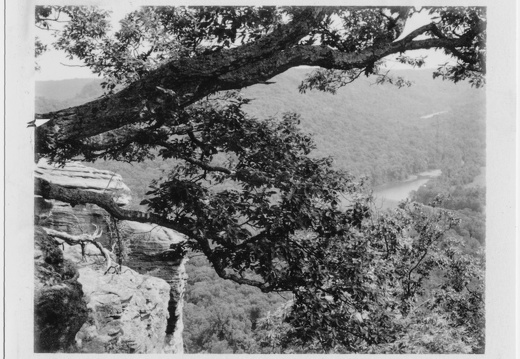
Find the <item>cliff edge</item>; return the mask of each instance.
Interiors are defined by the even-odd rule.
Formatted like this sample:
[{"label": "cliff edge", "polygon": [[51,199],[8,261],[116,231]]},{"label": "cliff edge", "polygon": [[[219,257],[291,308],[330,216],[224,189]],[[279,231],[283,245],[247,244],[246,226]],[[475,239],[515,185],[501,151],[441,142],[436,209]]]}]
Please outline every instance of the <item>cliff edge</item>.
[{"label": "cliff edge", "polygon": [[[182,311],[184,288],[186,280],[185,265],[184,237],[175,231],[150,224],[116,220],[101,208],[95,205],[74,205],[35,196],[35,352],[125,353],[183,353],[182,332]],[[112,172],[99,170],[75,163],[59,167],[48,164],[42,159],[35,170],[35,177],[59,186],[110,195],[119,206],[127,206],[132,194],[120,176]]]}]

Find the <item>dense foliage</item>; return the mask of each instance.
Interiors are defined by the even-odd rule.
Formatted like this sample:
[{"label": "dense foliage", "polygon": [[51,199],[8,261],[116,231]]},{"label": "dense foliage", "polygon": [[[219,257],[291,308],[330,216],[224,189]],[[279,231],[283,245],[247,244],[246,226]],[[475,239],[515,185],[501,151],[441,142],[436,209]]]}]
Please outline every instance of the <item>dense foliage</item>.
[{"label": "dense foliage", "polygon": [[454,210],[461,222],[457,228],[457,232],[462,236],[468,238],[469,242],[477,240],[479,244],[483,245],[485,241],[485,187],[480,186],[458,185],[450,185],[450,181],[446,179],[446,174],[437,179],[433,180],[418,190],[412,193],[412,200],[422,203],[429,203],[438,196],[442,196],[444,199],[443,207]]},{"label": "dense foliage", "polygon": [[[93,71],[106,79],[104,86],[113,90],[118,84],[127,84],[140,78],[151,70],[173,58],[191,57],[257,41],[290,19],[307,21],[311,27],[300,43],[304,45],[320,44],[345,53],[358,51],[397,40],[401,35],[407,20],[415,11],[409,7],[365,8],[357,7],[325,7],[319,8],[281,7],[155,7],[145,6],[128,14],[120,23],[122,28],[111,35],[110,12],[96,7],[76,6],[37,6],[35,14],[36,25],[40,28],[51,29],[53,22],[68,18],[69,22],[56,35],[57,40],[52,46],[64,51],[71,57],[82,59]],[[441,7],[424,9],[435,18],[436,26],[424,28],[420,33],[443,39],[469,40],[461,43],[454,42],[451,46],[438,44],[444,51],[457,59],[456,64],[443,64],[434,75],[456,82],[467,79],[475,86],[483,86],[485,69],[485,8]],[[377,59],[356,70],[340,71],[317,71],[302,84],[301,89],[315,88],[332,92],[357,78],[361,74],[379,74],[382,82],[393,80],[386,73],[380,73],[381,59]],[[402,50],[398,58],[400,62],[414,66],[423,66],[424,59],[407,56]],[[47,50],[47,45],[36,39],[36,57]]]},{"label": "dense foliage", "polygon": [[205,258],[195,254],[190,254],[187,266],[188,279],[185,296],[184,317],[185,328],[183,334],[185,349],[187,353],[252,353],[257,352],[254,334],[257,329],[259,321],[270,312],[291,298],[289,294],[262,293],[259,289],[249,286],[244,286],[218,277]]},{"label": "dense foliage", "polygon": [[[335,167],[331,158],[311,154],[316,147],[310,135],[300,130],[301,116],[293,112],[259,118],[245,110],[251,100],[233,90],[264,81],[296,65],[318,65],[327,69],[312,72],[298,89],[303,92],[315,89],[334,93],[363,74],[378,76],[377,83],[407,84],[380,71],[384,57],[401,52],[399,61],[419,67],[424,62],[401,54],[416,48],[441,48],[457,60],[441,67],[433,74],[457,82],[464,80],[479,88],[485,81],[485,12],[483,8],[434,8],[427,10],[438,18],[400,39],[406,20],[415,12],[412,8],[197,7],[193,8],[144,7],[125,16],[120,31],[111,33],[106,11],[89,7],[41,7],[36,8],[36,25],[46,28],[62,12],[70,20],[56,35],[55,47],[81,60],[96,73],[104,77],[108,96],[80,106],[47,114],[52,120],[37,129],[37,153],[57,162],[79,159],[89,161],[104,159],[132,162],[159,159],[170,162],[161,177],[153,180],[142,204],[164,225],[187,235],[190,251],[203,253],[219,277],[258,288],[264,292],[291,292],[292,300],[286,307],[286,315],[260,321],[261,306],[234,316],[223,311],[211,319],[214,326],[197,325],[194,315],[188,343],[196,350],[246,352],[268,351],[293,352],[477,352],[483,349],[483,308],[482,255],[462,252],[459,238],[451,231],[459,222],[445,209],[406,203],[392,213],[379,214],[372,208],[372,198],[364,180]],[[379,182],[431,166],[423,162],[426,156],[412,156],[404,168],[385,169],[386,175],[371,171]],[[204,293],[192,293],[194,302],[203,303]],[[462,149],[462,162],[474,157]],[[246,336],[254,327],[256,340]],[[39,43],[38,54],[46,49]]]},{"label": "dense foliage", "polygon": [[[200,257],[192,259],[185,311],[186,329],[184,335],[187,352],[232,353],[320,353],[324,352],[411,353],[463,353],[482,352],[484,347],[484,256],[482,248],[466,249],[466,239],[458,235],[454,229],[444,232],[446,228],[458,224],[446,210],[405,203],[394,214],[387,213],[371,218],[363,228],[367,235],[358,238],[371,238],[363,243],[352,241],[341,242],[349,248],[337,247],[318,263],[310,263],[308,267],[335,268],[349,273],[328,277],[332,285],[319,288],[302,286],[301,290],[307,294],[303,303],[284,292],[280,298],[264,294],[257,290],[219,279]],[[325,322],[329,318],[345,324],[338,327]],[[347,254],[350,259],[348,268],[340,265]],[[319,306],[319,310],[308,307],[309,302]],[[359,302],[359,307],[347,305]],[[346,278],[343,283],[337,278]]]},{"label": "dense foliage", "polygon": [[[349,266],[350,276],[343,282],[334,281],[334,287],[345,285],[339,293],[323,294],[327,300],[315,303],[320,306],[320,310],[313,310],[297,300],[274,314],[263,319],[256,334],[262,352],[297,353],[320,353],[324,351],[331,353],[359,352],[372,353],[483,353],[484,341],[484,256],[482,250],[468,254],[463,252],[464,240],[453,231],[444,232],[443,226],[451,226],[455,224],[448,211],[414,204],[403,204],[394,215],[386,214],[367,224],[365,230],[369,231],[373,239],[363,245]],[[330,318],[346,323],[339,331],[334,324],[323,322]],[[354,306],[347,309],[349,301],[358,303],[358,307]],[[318,312],[330,313],[325,316],[312,316]],[[343,252],[331,258],[338,260]],[[300,318],[309,318],[304,323]],[[391,255],[385,249],[390,247]],[[341,341],[333,341],[338,336]],[[309,290],[309,295],[316,295]],[[352,248],[348,254],[352,256]],[[382,241],[377,240],[381,235]]]},{"label": "dense foliage", "polygon": [[[358,176],[365,175],[370,177],[371,184],[377,185],[406,179],[411,174],[438,168],[444,172],[457,170],[457,166],[464,160],[466,181],[474,177],[484,163],[485,153],[483,143],[485,139],[485,91],[472,88],[466,83],[455,84],[431,79],[431,73],[425,70],[416,71],[393,71],[397,75],[413,82],[411,87],[397,90],[389,85],[376,85],[376,77],[362,78],[338,91],[335,95],[311,90],[304,94],[299,93],[297,86],[311,69],[294,69],[274,78],[272,84],[253,86],[242,91],[245,96],[255,99],[247,106],[247,111],[261,118],[288,112],[300,113],[303,128],[312,134],[317,146],[313,156],[334,156],[336,166]],[[448,162],[453,163],[448,169]],[[453,177],[461,178],[454,173]]]},{"label": "dense foliage", "polygon": [[[185,128],[172,129],[180,125],[176,116],[195,103],[220,91],[239,89],[268,80],[292,67],[300,65],[320,66],[327,70],[314,72],[299,86],[303,90],[314,88],[332,92],[358,78],[362,74],[379,76],[378,82],[390,82],[401,86],[402,82],[394,79],[381,66],[388,57],[397,56],[398,60],[412,66],[421,66],[424,62],[404,55],[410,50],[438,48],[453,56],[455,62],[448,62],[433,73],[456,82],[466,79],[478,87],[484,84],[485,64],[485,36],[486,26],[485,9],[477,7],[424,9],[435,18],[405,35],[405,26],[415,11],[410,7],[369,8],[343,7],[201,7],[185,8],[163,7],[144,7],[129,14],[123,19],[121,29],[111,32],[107,11],[89,7],[36,7],[36,25],[45,28],[63,12],[69,20],[56,34],[55,47],[81,60],[94,72],[107,78],[104,85],[112,95],[63,111],[38,115],[52,119],[37,129],[36,151],[59,163],[78,156],[91,160],[103,158],[131,161],[142,161],[144,153],[157,146],[149,139],[184,134]],[[119,90],[116,86],[127,86]]]}]

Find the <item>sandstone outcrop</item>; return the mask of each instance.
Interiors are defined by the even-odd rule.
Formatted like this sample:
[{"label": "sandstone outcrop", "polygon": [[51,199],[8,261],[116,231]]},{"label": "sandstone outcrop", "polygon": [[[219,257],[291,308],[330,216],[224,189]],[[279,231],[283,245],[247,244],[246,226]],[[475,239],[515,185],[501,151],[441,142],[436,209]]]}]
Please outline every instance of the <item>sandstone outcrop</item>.
[{"label": "sandstone outcrop", "polygon": [[[88,318],[76,335],[77,350],[81,352],[142,353],[182,353],[182,300],[186,278],[184,266],[184,237],[175,231],[150,224],[125,221],[115,221],[102,209],[94,205],[75,205],[36,197],[35,208],[35,221],[38,225],[75,235],[94,232],[99,227],[103,235],[97,239],[104,247],[112,251],[113,268],[106,271],[103,258],[94,246],[88,244],[82,257],[80,247],[64,245],[65,258],[76,264],[89,312]],[[75,163],[62,168],[49,165],[45,162],[39,162],[35,176],[61,186],[108,194],[121,206],[128,204],[131,198],[129,189],[122,181],[121,177],[109,171],[101,171]],[[124,254],[117,245],[118,240],[123,244]],[[139,279],[147,285],[137,288]],[[122,262],[123,266],[115,265]]]},{"label": "sandstone outcrop", "polygon": [[168,307],[170,287],[165,281],[155,277],[140,274],[124,265],[119,273],[107,273],[103,263],[91,259],[81,262],[81,254],[78,246],[72,247],[65,245],[65,256],[78,264],[79,282],[82,286],[89,313],[88,318],[76,335],[76,351],[83,353],[164,353],[166,334],[167,320],[169,316]]},{"label": "sandstone outcrop", "polygon": [[165,352],[179,353],[183,351],[182,337],[183,323],[182,319],[183,297],[187,277],[185,269],[185,251],[183,247],[185,240],[184,236],[170,229],[149,224],[136,222],[124,221],[122,226],[129,239],[129,249],[128,260],[129,266],[139,272],[163,279],[170,285],[170,297],[168,309],[170,314],[166,331],[167,335],[165,346]]},{"label": "sandstone outcrop", "polygon": [[120,205],[128,205],[131,199],[131,191],[124,183],[121,176],[113,172],[104,170],[98,170],[94,168],[88,167],[76,162],[72,162],[62,167],[49,164],[45,159],[41,159],[38,164],[35,170],[35,177],[45,179],[50,182],[64,187],[75,188],[98,193],[109,193],[116,203]]}]

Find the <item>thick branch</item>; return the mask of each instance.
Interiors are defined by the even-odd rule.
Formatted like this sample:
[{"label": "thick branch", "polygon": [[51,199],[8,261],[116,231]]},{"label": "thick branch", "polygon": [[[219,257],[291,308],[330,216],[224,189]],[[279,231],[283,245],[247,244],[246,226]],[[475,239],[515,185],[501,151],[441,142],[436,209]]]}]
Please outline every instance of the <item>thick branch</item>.
[{"label": "thick branch", "polygon": [[[212,93],[224,90],[238,89],[268,80],[292,67],[303,65],[320,66],[325,68],[347,70],[357,68],[364,68],[378,60],[392,54],[416,49],[447,48],[451,49],[470,45],[472,39],[463,37],[455,39],[437,38],[413,41],[414,37],[429,31],[435,31],[434,24],[425,25],[398,41],[363,49],[357,52],[346,53],[323,46],[297,45],[300,40],[310,32],[311,26],[304,18],[300,21],[281,26],[258,41],[231,49],[192,58],[185,58],[173,61],[152,72],[147,76],[110,97],[106,97],[75,107],[35,117],[40,118],[52,119],[36,129],[37,135],[36,151],[44,155],[57,149],[64,143],[69,143],[118,129],[131,124],[149,122],[159,118],[169,118],[172,113],[193,103]],[[167,94],[157,88],[172,90],[175,95]],[[316,14],[307,14],[309,19]]]},{"label": "thick branch", "polygon": [[100,193],[74,188],[69,188],[54,184],[42,178],[35,178],[35,194],[40,195],[45,198],[57,200],[71,204],[72,206],[80,204],[94,204],[102,208],[117,219],[133,221],[143,223],[154,223],[174,230],[191,237],[192,233],[175,224],[167,219],[152,213],[145,213],[140,211],[124,209],[117,205],[111,197],[104,193]]},{"label": "thick branch", "polygon": [[[168,127],[164,126],[156,128],[144,128],[137,124],[129,125],[94,136],[81,141],[82,148],[89,151],[99,151],[113,149],[134,143],[146,145],[154,145],[158,144],[157,136],[167,137],[177,135],[186,135],[190,132],[199,131],[202,126],[182,125]],[[156,137],[152,135],[156,133]]]},{"label": "thick branch", "polygon": [[[37,130],[40,141],[49,138],[51,134],[57,134],[64,139],[80,139],[96,135],[129,124],[147,121],[159,114],[165,115],[169,112],[186,106],[216,91],[233,88],[237,88],[220,82],[220,75],[235,71],[239,68],[258,61],[295,44],[308,33],[312,23],[311,18],[317,15],[312,10],[308,10],[299,17],[298,21],[279,27],[270,34],[255,42],[232,49],[194,58],[185,58],[171,62],[152,72],[147,76],[112,96],[99,99],[80,106],[42,115],[37,115],[37,118],[50,118],[49,124],[45,127],[41,126]],[[38,147],[46,148],[41,142]],[[167,89],[167,93],[159,89]]]},{"label": "thick branch", "polygon": [[[97,193],[80,189],[63,187],[49,182],[41,178],[35,178],[35,194],[40,195],[45,198],[57,200],[68,203],[72,205],[89,203],[94,204],[102,208],[115,218],[122,220],[133,221],[143,223],[153,223],[163,227],[172,229],[196,241],[203,252],[213,265],[218,275],[225,279],[229,279],[241,284],[245,284],[257,287],[264,291],[268,291],[272,290],[268,283],[241,277],[233,273],[228,273],[224,265],[215,254],[209,243],[209,240],[187,230],[183,227],[164,217],[156,214],[143,212],[135,210],[124,209],[118,206],[109,195],[102,193]],[[248,239],[241,244],[235,246],[235,250],[239,248],[263,237],[263,231],[261,233]],[[85,240],[90,238],[88,236],[80,240]],[[69,241],[71,236],[65,233],[64,235],[69,236]],[[94,241],[93,245],[100,244]],[[100,248],[101,252],[106,253]],[[66,239],[63,236],[59,238]]]}]

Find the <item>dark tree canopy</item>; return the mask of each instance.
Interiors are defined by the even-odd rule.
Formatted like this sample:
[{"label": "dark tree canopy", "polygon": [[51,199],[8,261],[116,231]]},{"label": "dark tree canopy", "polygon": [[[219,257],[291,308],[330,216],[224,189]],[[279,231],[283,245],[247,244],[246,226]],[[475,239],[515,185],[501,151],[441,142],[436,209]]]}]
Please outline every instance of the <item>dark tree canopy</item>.
[{"label": "dark tree canopy", "polygon": [[469,79],[477,86],[482,86],[485,69],[485,8],[433,8],[428,11],[436,14],[436,20],[420,27],[401,37],[405,24],[415,10],[410,7],[371,8],[293,7],[285,8],[263,7],[226,8],[200,7],[190,8],[146,7],[127,15],[120,31],[110,36],[107,12],[85,7],[67,7],[51,10],[47,7],[38,7],[37,23],[47,27],[53,11],[63,11],[72,19],[60,34],[55,45],[71,56],[80,58],[96,73],[107,78],[106,87],[113,90],[118,83],[126,87],[114,94],[83,105],[53,113],[37,115],[52,120],[38,129],[37,153],[59,161],[82,155],[89,159],[109,157],[140,160],[138,148],[146,151],[153,146],[147,142],[147,137],[166,137],[183,133],[190,124],[179,121],[177,117],[192,104],[218,91],[233,90],[264,82],[292,67],[303,65],[318,66],[326,71],[318,71],[302,84],[302,88],[330,89],[347,83],[359,75],[378,73],[381,61],[392,55],[399,55],[399,61],[419,66],[423,61],[406,56],[406,51],[421,49],[440,49],[456,58],[456,64],[439,67],[435,74],[454,81]]},{"label": "dark tree canopy", "polygon": [[[81,60],[105,80],[106,96],[82,105],[37,116],[51,121],[37,128],[36,155],[60,163],[75,159],[90,161],[107,159],[132,162],[158,158],[175,160],[178,165],[150,185],[147,213],[120,208],[109,198],[40,181],[37,192],[45,197],[73,203],[95,203],[119,219],[156,223],[187,235],[191,249],[205,253],[219,276],[270,291],[292,291],[295,297],[292,314],[287,319],[294,327],[293,335],[306,343],[315,341],[328,351],[339,345],[356,352],[371,345],[394,340],[403,325],[394,313],[407,314],[422,290],[422,283],[440,262],[428,253],[441,251],[440,238],[456,222],[443,210],[430,211],[418,206],[403,206],[396,217],[377,217],[370,208],[371,198],[362,181],[335,169],[331,159],[308,156],[314,147],[313,140],[299,129],[299,115],[287,113],[280,118],[258,119],[247,116],[241,107],[248,102],[237,90],[255,84],[266,83],[274,76],[299,65],[320,66],[299,86],[301,91],[316,89],[332,92],[363,75],[379,75],[379,79],[402,85],[405,80],[393,78],[381,69],[386,58],[395,55],[403,63],[421,67],[424,59],[408,57],[408,50],[439,49],[454,57],[456,62],[439,67],[433,75],[454,81],[469,80],[475,87],[484,85],[485,63],[485,8],[428,8],[435,20],[402,36],[405,24],[415,11],[413,7],[364,8],[310,7],[144,7],[127,15],[121,22],[121,29],[111,35],[107,12],[90,7],[36,7],[36,25],[47,29],[60,13],[70,20],[57,35],[54,46]],[[46,50],[41,42],[38,51]]]}]

